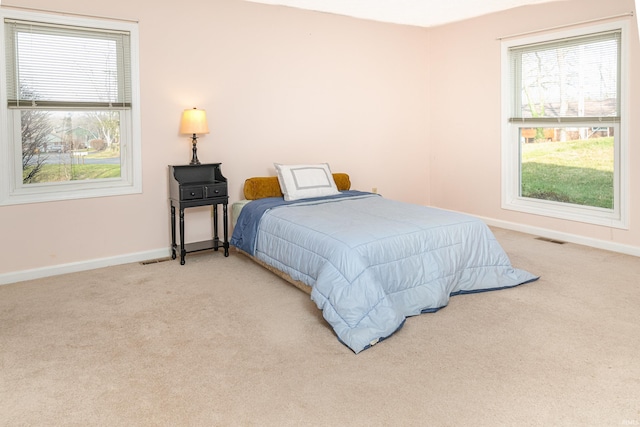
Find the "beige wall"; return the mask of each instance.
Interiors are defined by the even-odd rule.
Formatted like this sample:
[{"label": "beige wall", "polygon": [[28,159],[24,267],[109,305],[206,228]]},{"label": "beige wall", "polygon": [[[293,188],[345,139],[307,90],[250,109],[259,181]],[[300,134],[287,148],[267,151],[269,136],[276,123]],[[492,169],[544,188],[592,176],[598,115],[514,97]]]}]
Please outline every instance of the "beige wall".
[{"label": "beige wall", "polygon": [[[211,133],[200,138],[198,155],[201,162],[222,162],[222,170],[230,184],[231,202],[241,199],[242,182],[248,177],[274,174],[272,163],[329,162],[333,170],[351,173],[354,187],[366,190],[376,187],[390,197],[417,203],[426,203],[428,194],[427,103],[427,30],[232,0],[187,0],[176,2],[113,0],[105,2],[58,0],[3,0],[3,6],[8,5],[139,20],[142,115],[143,195],[0,207],[3,254],[0,264],[0,279],[4,273],[41,269],[34,274],[48,273],[47,267],[62,265],[72,269],[96,259],[98,265],[140,257],[167,256],[170,239],[167,193],[167,165],[190,162],[190,138],[177,134],[182,109],[196,106],[207,110]],[[187,210],[187,241],[205,238],[210,234],[210,214],[206,208]],[[411,188],[406,182],[419,184]]]},{"label": "beige wall", "polygon": [[500,37],[622,14],[634,11],[634,2],[630,0],[572,0],[519,8],[433,29],[429,32],[430,40],[429,98],[430,148],[430,202],[436,206],[470,213],[495,220],[491,222],[529,231],[544,230],[561,236],[565,233],[576,240],[630,252],[640,255],[640,123],[637,118],[640,111],[640,87],[635,77],[640,71],[640,49],[635,18],[629,18],[631,35],[629,39],[630,66],[627,96],[630,102],[629,127],[630,205],[629,231],[549,218],[501,209],[501,115]]},{"label": "beige wall", "polygon": [[[177,2],[114,0],[103,2],[68,0],[3,0],[8,5],[139,20],[142,112],[143,195],[0,207],[0,224],[4,250],[0,267],[0,282],[115,263],[167,255],[170,241],[167,194],[167,164],[186,164],[190,158],[190,139],[177,134],[181,110],[196,106],[207,110],[211,133],[199,139],[199,159],[204,162],[220,162],[230,185],[231,202],[239,200],[245,177],[273,174],[272,162],[330,162],[334,171],[350,172],[355,189],[369,190],[374,187],[389,198],[472,213],[500,223],[543,229],[640,248],[640,214],[638,126],[631,126],[630,156],[632,192],[630,230],[615,230],[501,210],[500,206],[500,49],[499,36],[590,19],[633,10],[633,0],[573,0],[527,7],[427,30],[234,0],[188,0]],[[187,211],[187,240],[206,238],[210,232],[210,213],[204,208]],[[631,118],[640,108],[640,88],[631,80]],[[631,49],[631,70],[637,74],[640,49],[634,32]]]}]

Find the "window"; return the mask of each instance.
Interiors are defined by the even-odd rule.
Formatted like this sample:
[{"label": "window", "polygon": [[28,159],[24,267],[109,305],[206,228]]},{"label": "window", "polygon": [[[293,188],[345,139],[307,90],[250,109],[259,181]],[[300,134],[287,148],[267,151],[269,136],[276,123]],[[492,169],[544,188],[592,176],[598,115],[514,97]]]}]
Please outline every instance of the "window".
[{"label": "window", "polygon": [[559,218],[620,228],[626,228],[627,180],[626,151],[627,146],[624,89],[626,76],[625,55],[625,24],[619,22],[579,30],[567,31],[553,35],[506,41],[502,42],[503,118],[502,148],[503,152],[503,208]]},{"label": "window", "polygon": [[137,48],[137,24],[18,11],[2,11],[3,40],[2,47],[6,65],[0,71],[1,103],[0,119],[2,138],[0,157],[2,180],[0,187],[0,204],[11,204],[141,193],[141,175]]}]

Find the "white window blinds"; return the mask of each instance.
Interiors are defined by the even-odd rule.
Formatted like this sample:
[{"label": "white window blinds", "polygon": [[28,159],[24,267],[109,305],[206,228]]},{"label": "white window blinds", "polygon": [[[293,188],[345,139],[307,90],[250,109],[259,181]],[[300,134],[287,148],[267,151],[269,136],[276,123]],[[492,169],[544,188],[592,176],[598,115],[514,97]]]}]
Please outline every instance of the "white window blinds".
[{"label": "white window blinds", "polygon": [[5,34],[8,107],[47,108],[127,108],[131,106],[130,43],[130,34],[125,31],[114,31],[5,19]]},{"label": "white window blinds", "polygon": [[553,120],[559,123],[579,122],[588,119],[607,122],[620,122],[620,54],[621,32],[617,30],[608,32],[509,48],[511,83],[512,87],[511,112],[510,122],[518,121],[532,123]]}]

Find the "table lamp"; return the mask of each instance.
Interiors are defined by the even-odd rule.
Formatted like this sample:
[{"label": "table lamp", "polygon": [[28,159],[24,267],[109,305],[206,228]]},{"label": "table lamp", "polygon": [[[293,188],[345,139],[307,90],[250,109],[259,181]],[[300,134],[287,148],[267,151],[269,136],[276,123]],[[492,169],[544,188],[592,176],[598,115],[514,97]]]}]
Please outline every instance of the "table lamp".
[{"label": "table lamp", "polygon": [[200,110],[194,107],[193,109],[187,109],[183,111],[180,128],[180,134],[192,134],[192,159],[189,165],[198,165],[200,162],[197,157],[197,134],[205,134],[209,133],[205,110]]}]

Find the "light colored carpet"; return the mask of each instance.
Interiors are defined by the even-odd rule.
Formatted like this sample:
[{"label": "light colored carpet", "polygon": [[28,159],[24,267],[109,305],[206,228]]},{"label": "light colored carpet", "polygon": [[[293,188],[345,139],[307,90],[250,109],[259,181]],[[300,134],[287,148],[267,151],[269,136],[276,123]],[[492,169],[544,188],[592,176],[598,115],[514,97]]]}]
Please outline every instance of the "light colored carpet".
[{"label": "light colored carpet", "polygon": [[508,290],[453,297],[448,307],[437,312],[408,319],[403,329],[389,339],[357,355],[338,342],[309,296],[234,251],[228,258],[214,252],[188,256],[185,267],[174,261],[148,265],[132,264],[0,286],[0,426],[236,426],[338,425],[525,426],[605,426],[640,425],[640,262],[638,258],[570,244],[558,245],[515,232],[493,229],[515,266],[543,276],[539,281]]}]

